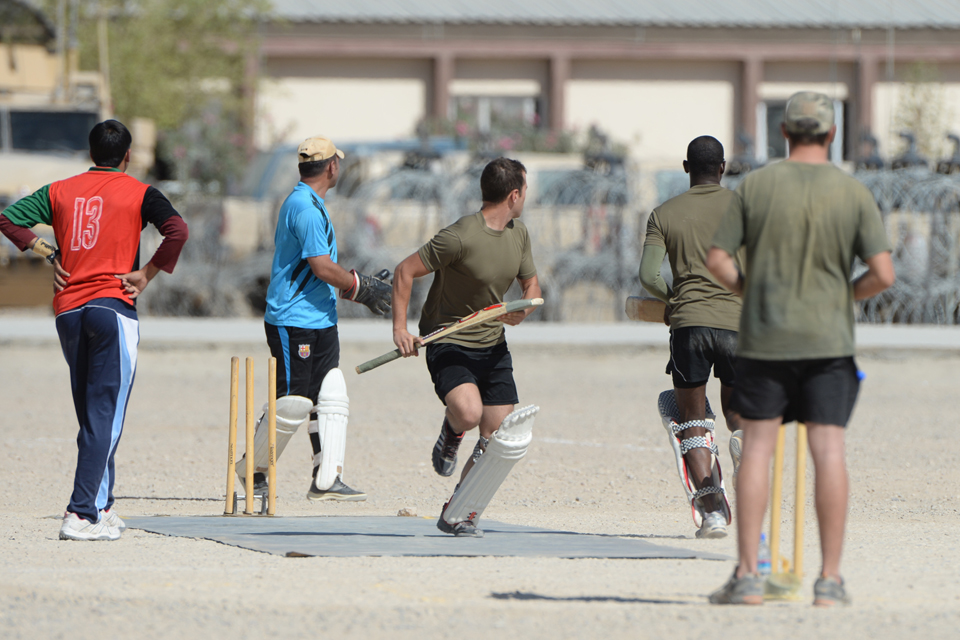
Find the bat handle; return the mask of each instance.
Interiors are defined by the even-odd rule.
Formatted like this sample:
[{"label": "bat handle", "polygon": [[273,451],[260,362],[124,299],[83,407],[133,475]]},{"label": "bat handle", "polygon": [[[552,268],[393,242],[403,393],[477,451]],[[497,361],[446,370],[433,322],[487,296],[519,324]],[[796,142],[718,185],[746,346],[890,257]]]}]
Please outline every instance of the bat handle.
[{"label": "bat handle", "polygon": [[402,354],[399,348],[395,350],[384,354],[378,357],[365,362],[356,367],[356,371],[359,375],[397,359],[401,357]]}]

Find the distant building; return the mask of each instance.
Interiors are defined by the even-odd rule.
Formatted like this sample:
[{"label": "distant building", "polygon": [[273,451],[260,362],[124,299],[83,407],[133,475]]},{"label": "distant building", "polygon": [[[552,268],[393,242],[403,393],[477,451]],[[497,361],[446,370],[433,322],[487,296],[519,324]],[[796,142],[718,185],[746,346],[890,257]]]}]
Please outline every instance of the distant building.
[{"label": "distant building", "polygon": [[936,65],[947,106],[950,128],[960,131],[960,3],[931,0],[835,0],[831,2],[786,3],[779,0],[746,0],[728,4],[709,0],[552,2],[548,0],[403,0],[273,0],[279,21],[265,27],[259,71],[264,77],[258,99],[257,142],[260,147],[299,140],[320,131],[346,142],[411,137],[417,123],[426,118],[468,119],[481,129],[498,120],[523,121],[554,129],[584,129],[596,123],[614,139],[627,144],[634,158],[647,164],[676,163],[689,139],[708,132],[723,141],[730,155],[743,149],[736,143],[740,133],[748,134],[760,159],[782,156],[785,148],[777,130],[785,100],[798,89],[816,89],[836,98],[842,132],[833,153],[854,161],[862,134],[872,133],[886,153],[898,138],[890,124],[899,86],[917,61]]}]

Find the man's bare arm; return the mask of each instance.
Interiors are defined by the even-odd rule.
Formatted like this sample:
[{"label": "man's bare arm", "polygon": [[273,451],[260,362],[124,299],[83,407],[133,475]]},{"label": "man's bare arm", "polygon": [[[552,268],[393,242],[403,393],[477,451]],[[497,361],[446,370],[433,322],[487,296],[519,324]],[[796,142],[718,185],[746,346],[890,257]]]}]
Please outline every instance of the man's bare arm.
[{"label": "man's bare arm", "polygon": [[743,297],[743,276],[736,266],[734,257],[719,247],[711,247],[707,255],[706,261],[706,265],[711,274],[717,279],[719,283],[739,296]]},{"label": "man's bare arm", "polygon": [[[518,279],[523,293],[522,299],[533,299],[542,297],[542,294],[537,275],[527,279]],[[519,324],[531,313],[537,309],[537,307],[532,307],[528,309],[514,312],[501,316],[500,320],[505,324],[515,326]]]},{"label": "man's bare arm", "polygon": [[307,260],[313,274],[319,279],[333,286],[339,290],[344,290],[348,289],[354,285],[354,276],[331,259],[329,255],[322,255],[320,256],[307,257]]},{"label": "man's bare arm", "polygon": [[868,270],[853,282],[854,299],[858,301],[873,297],[892,286],[896,278],[890,251],[884,251],[865,260]]},{"label": "man's bare arm", "polygon": [[417,348],[420,339],[407,331],[407,312],[414,279],[425,276],[431,273],[422,262],[418,253],[413,253],[397,265],[394,273],[392,298],[393,302],[393,336],[395,345],[399,348],[404,358],[417,354]]}]

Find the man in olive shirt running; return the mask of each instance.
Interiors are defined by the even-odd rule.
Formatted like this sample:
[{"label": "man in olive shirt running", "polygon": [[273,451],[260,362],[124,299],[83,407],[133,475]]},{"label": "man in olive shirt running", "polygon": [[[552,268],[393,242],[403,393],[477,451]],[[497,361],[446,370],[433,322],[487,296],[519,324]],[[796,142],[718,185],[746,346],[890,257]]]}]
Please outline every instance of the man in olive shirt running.
[{"label": "man in olive shirt running", "polygon": [[[519,282],[524,300],[541,297],[528,231],[519,218],[523,210],[527,188],[525,167],[518,161],[500,157],[486,165],[480,180],[483,204],[479,212],[458,219],[398,265],[393,280],[393,338],[404,357],[415,356],[422,342],[406,328],[407,312],[413,280],[434,273],[434,278],[421,314],[419,330],[422,336],[500,301],[515,280]],[[512,360],[504,336],[503,324],[516,326],[531,313],[533,309],[509,313],[494,321],[472,327],[427,346],[426,361],[438,396],[447,408],[432,462],[438,475],[448,477],[455,471],[458,449],[464,433],[479,426],[480,438],[472,459],[465,464],[460,481],[464,480],[492,436],[519,400],[513,376]],[[471,519],[450,525],[441,517],[437,528],[459,536],[483,535]]]},{"label": "man in olive shirt running", "polygon": [[[667,303],[668,315],[665,320],[670,327],[670,358],[666,372],[672,375],[678,415],[670,416],[671,438],[676,439],[686,470],[680,469],[681,477],[690,499],[699,538],[721,538],[727,535],[730,511],[721,483],[717,453],[707,409],[706,386],[712,368],[721,385],[721,404],[728,428],[733,432],[730,445],[735,471],[739,462],[740,436],[737,415],[728,408],[735,379],[734,367],[741,303],[739,298],[716,281],[703,264],[715,233],[734,193],[719,185],[725,166],[723,145],[712,136],[700,136],[689,143],[683,168],[690,176],[690,190],[656,207],[649,218],[640,267],[640,279],[647,291]],[[673,291],[669,290],[659,272],[664,255],[668,256],[673,276]]]},{"label": "man in olive shirt running", "polygon": [[[789,142],[789,159],[749,174],[737,189],[708,254],[707,267],[724,286],[743,296],[733,407],[741,415],[744,434],[742,463],[737,478],[737,503],[739,563],[727,584],[709,597],[716,604],[763,604],[764,585],[757,568],[758,544],[768,496],[769,466],[780,424],[797,420],[806,424],[816,475],[815,493],[823,566],[814,586],[814,605],[825,606],[850,602],[839,571],[848,497],[844,433],[858,393],[860,378],[854,359],[854,301],[872,297],[892,285],[895,278],[890,246],[876,203],[867,188],[829,162],[828,151],[835,134],[833,102],[825,95],[801,91],[788,101],[781,130]],[[732,256],[745,245],[749,270],[745,277],[738,271]],[[850,282],[855,257],[865,261],[868,271]]]}]

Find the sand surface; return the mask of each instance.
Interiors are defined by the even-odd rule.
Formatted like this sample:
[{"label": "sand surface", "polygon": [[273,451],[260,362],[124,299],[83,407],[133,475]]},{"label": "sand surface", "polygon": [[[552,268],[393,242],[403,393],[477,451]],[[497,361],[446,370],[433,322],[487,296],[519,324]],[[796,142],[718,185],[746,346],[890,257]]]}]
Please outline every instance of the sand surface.
[{"label": "sand surface", "polygon": [[[803,602],[749,607],[709,607],[704,596],[724,582],[734,563],[698,560],[565,560],[549,558],[284,558],[201,540],[166,537],[130,529],[114,544],[58,541],[59,521],[72,489],[76,428],[67,369],[56,344],[0,344],[0,405],[3,409],[0,459],[7,488],[0,498],[0,637],[259,638],[276,636],[381,638],[488,637],[495,633],[534,638],[719,637],[956,638],[960,620],[960,451],[955,442],[960,355],[897,351],[864,353],[858,360],[867,377],[848,435],[851,499],[843,569],[855,603],[847,609],[819,610],[810,607],[813,574],[820,568],[815,509],[807,496]],[[663,349],[523,346],[513,349],[521,402],[541,405],[533,444],[484,515],[505,522],[642,538],[670,545],[735,555],[735,534],[723,540],[697,541],[671,453],[655,407],[658,393],[669,386]],[[265,399],[267,348],[229,345],[161,348],[144,343],[117,460],[116,508],[121,515],[215,515],[223,512],[230,355],[256,355],[258,406]],[[352,366],[386,350],[385,345],[344,345],[342,361],[352,402],[345,481],[371,495],[365,504],[313,504],[304,499],[312,468],[306,429],[297,433],[281,460],[278,476],[278,515],[393,515],[404,506],[435,519],[456,481],[435,476],[428,458],[443,415],[422,360],[397,362],[359,377]],[[783,555],[792,556],[792,429],[789,439]],[[723,462],[729,473],[728,435],[721,419],[718,426]],[[708,393],[719,404],[719,388],[711,381]],[[461,461],[476,440],[468,435]]]}]

